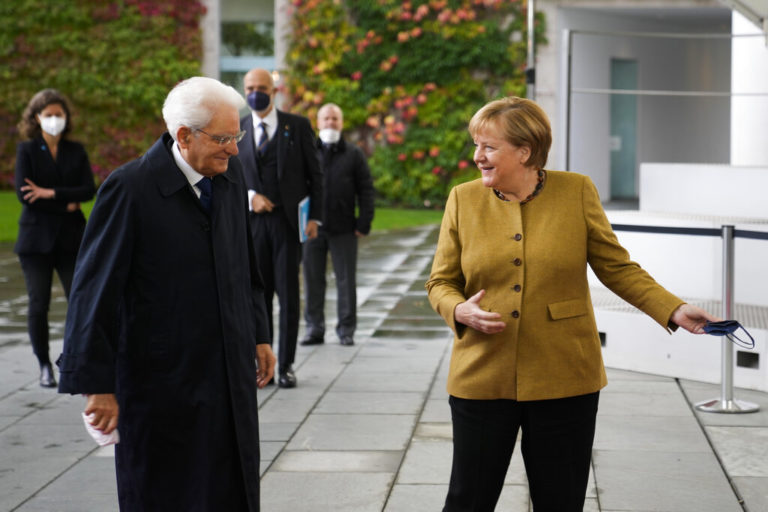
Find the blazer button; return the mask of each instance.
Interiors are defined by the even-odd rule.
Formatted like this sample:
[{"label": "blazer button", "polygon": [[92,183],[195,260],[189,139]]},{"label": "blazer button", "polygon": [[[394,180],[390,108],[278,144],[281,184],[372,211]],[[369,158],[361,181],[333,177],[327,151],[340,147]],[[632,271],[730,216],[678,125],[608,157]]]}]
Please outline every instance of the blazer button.
[{"label": "blazer button", "polygon": [[514,284],[513,290],[516,292],[520,292],[521,290],[521,285],[517,284],[515,286]]},{"label": "blazer button", "polygon": [[519,311],[516,310],[511,313],[511,315],[512,317],[518,319],[520,315]]},{"label": "blazer button", "polygon": [[519,233],[518,233],[514,235],[514,240],[519,241],[522,239],[522,235]]},{"label": "blazer button", "polygon": [[522,264],[522,260],[520,258],[516,258],[513,260],[513,264],[516,266],[520,266]]}]

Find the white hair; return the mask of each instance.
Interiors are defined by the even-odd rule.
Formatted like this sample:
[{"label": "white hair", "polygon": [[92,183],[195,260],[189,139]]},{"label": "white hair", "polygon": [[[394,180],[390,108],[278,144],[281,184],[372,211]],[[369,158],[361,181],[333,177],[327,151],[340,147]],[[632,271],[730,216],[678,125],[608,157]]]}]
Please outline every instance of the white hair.
[{"label": "white hair", "polygon": [[198,76],[187,79],[176,85],[169,93],[165,100],[162,112],[168,131],[175,141],[179,127],[185,126],[193,130],[205,128],[214,117],[217,107],[223,104],[231,106],[238,110],[245,106],[245,100],[235,89],[212,78]]}]

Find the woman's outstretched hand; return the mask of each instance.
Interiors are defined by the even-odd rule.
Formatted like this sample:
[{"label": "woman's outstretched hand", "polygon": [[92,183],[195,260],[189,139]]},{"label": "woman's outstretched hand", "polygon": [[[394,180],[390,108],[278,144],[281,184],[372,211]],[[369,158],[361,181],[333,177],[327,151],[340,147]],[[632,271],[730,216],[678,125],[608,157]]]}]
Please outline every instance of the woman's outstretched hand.
[{"label": "woman's outstretched hand", "polygon": [[688,304],[681,304],[673,313],[670,320],[674,323],[688,331],[695,334],[704,334],[704,325],[708,321],[719,321],[719,319],[711,315],[704,310],[695,306]]},{"label": "woman's outstretched hand", "polygon": [[489,312],[480,308],[479,303],[487,292],[483,289],[471,297],[465,302],[458,304],[454,311],[454,318],[458,322],[486,334],[493,334],[498,333],[504,330],[506,326],[505,322],[500,321],[501,316],[499,313]]}]

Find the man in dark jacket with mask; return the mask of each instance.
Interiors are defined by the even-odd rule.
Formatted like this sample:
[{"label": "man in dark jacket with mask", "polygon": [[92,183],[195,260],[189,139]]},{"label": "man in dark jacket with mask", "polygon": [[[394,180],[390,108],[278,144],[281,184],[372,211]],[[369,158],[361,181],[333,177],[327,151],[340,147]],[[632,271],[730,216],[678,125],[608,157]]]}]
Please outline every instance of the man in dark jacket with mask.
[{"label": "man in dark jacket with mask", "polygon": [[253,69],[244,76],[245,95],[252,112],[240,120],[241,130],[245,131],[245,136],[238,144],[249,195],[251,228],[257,252],[257,259],[264,282],[264,294],[269,320],[270,339],[274,338],[272,319],[272,304],[275,291],[279,300],[278,385],[283,388],[294,388],[297,382],[293,367],[297,342],[300,313],[299,268],[301,257],[301,245],[299,236],[298,205],[306,196],[310,198],[309,218],[304,233],[309,239],[316,237],[322,210],[322,175],[314,148],[315,137],[308,119],[277,110],[274,105],[276,90],[271,73],[263,69]]},{"label": "man in dark jacket with mask", "polygon": [[[313,345],[323,343],[325,331],[324,307],[327,255],[330,251],[337,286],[337,319],[336,332],[342,345],[353,345],[356,325],[356,281],[357,239],[369,233],[374,213],[374,190],[370,171],[363,153],[359,147],[347,143],[341,136],[343,125],[343,113],[340,107],[331,102],[322,106],[318,112],[319,139],[316,145],[324,176],[324,196],[323,223],[316,238],[305,242],[303,261],[306,304],[305,315],[307,334],[301,345]],[[355,212],[356,204],[359,210],[358,217]]]}]

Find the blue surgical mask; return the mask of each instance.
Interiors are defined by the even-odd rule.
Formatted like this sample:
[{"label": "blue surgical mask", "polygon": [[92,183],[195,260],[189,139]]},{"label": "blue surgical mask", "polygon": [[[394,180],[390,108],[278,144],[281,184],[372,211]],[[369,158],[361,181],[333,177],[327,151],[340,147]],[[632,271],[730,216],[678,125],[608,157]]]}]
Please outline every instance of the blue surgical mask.
[{"label": "blue surgical mask", "polygon": [[[730,341],[739,346],[750,349],[754,348],[755,342],[751,334],[736,320],[724,320],[715,322],[707,321],[703,329],[705,333],[717,336],[726,336]],[[749,341],[743,339],[735,334],[738,329],[742,329]]]},{"label": "blue surgical mask", "polygon": [[247,102],[251,109],[258,112],[266,110],[269,106],[271,102],[271,96],[261,91],[254,91],[247,95]]}]

